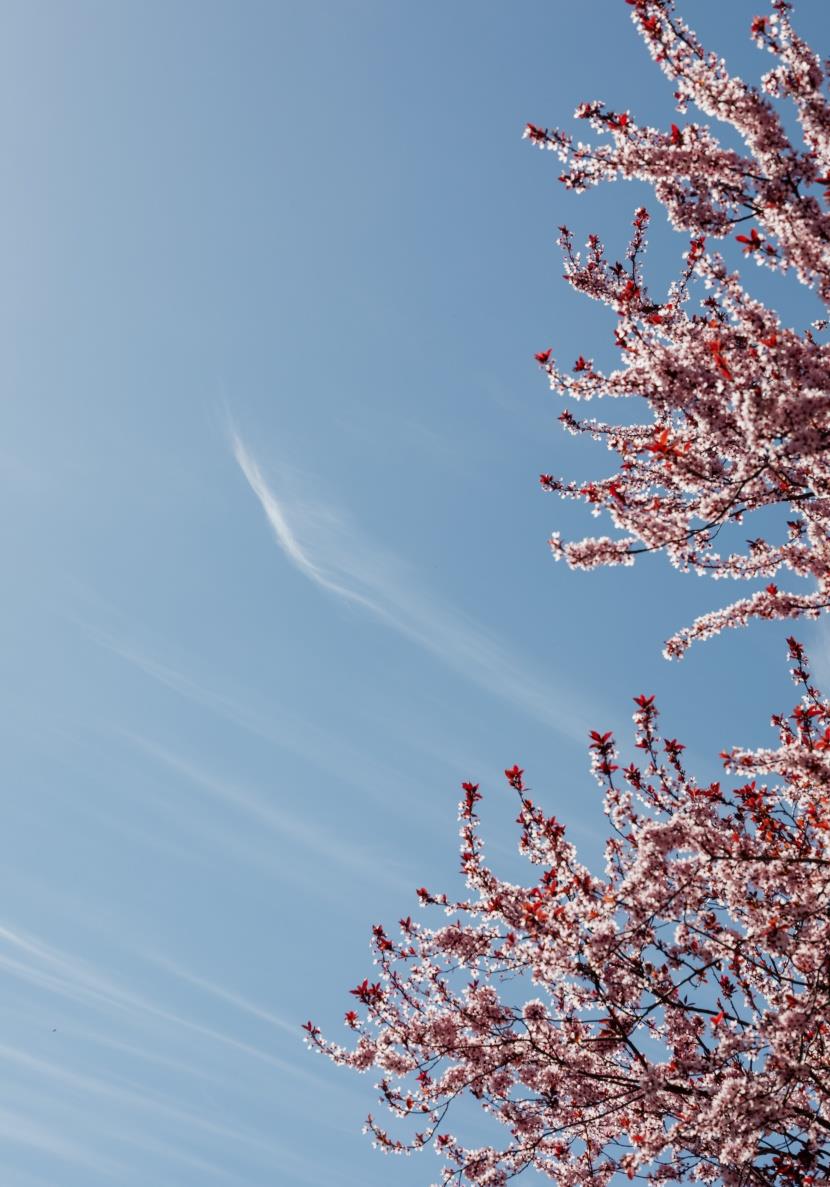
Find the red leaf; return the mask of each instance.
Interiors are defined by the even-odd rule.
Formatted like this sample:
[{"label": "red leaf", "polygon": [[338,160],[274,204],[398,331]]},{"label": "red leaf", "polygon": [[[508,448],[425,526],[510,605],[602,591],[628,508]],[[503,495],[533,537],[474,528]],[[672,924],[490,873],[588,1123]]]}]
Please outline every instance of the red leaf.
[{"label": "red leaf", "polygon": [[511,769],[505,769],[504,774],[511,786],[520,791],[524,791],[523,774],[523,769],[519,768],[516,763]]}]

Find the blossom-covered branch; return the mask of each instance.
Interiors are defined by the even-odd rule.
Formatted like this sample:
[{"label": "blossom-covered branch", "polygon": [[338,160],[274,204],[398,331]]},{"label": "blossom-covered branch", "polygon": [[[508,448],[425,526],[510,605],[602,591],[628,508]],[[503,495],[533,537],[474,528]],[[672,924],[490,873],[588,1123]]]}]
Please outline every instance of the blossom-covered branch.
[{"label": "blossom-covered branch", "polygon": [[[420,902],[445,912],[450,921],[430,928],[407,917],[394,939],[379,925],[374,928],[376,975],[357,984],[345,1022],[358,1038],[351,1049],[330,1041],[310,1022],[308,1042],[341,1065],[379,1069],[382,1100],[397,1122],[393,1132],[371,1116],[367,1125],[381,1148],[398,1154],[431,1144],[444,1159],[443,1182],[498,1187],[530,1166],[563,1185],[608,1184],[617,1173],[650,1182],[719,1181],[732,1187],[820,1184],[830,1179],[830,705],[812,685],[801,645],[790,639],[790,653],[802,697],[791,714],[774,718],[781,740],[778,750],[725,753],[726,779],[701,785],[684,769],[682,744],[659,735],[654,697],[637,696],[634,718],[639,759],[621,770],[612,734],[592,732],[590,750],[611,827],[603,878],[581,866],[561,824],[534,802],[518,765],[504,772],[518,802],[521,850],[540,873],[521,886],[501,879],[485,860],[477,810],[482,797],[478,784],[466,783],[460,807],[461,863],[469,894],[459,901],[420,888]],[[454,1101],[469,1095],[504,1128],[503,1144],[477,1145],[451,1129]]]},{"label": "blossom-covered branch", "polygon": [[[786,326],[777,312],[751,296],[708,239],[735,236],[746,258],[780,273],[791,271],[826,304],[830,296],[830,120],[822,61],[799,39],[790,22],[789,5],[779,0],[771,16],[754,20],[751,35],[777,59],[759,91],[727,73],[724,63],[706,50],[677,14],[672,0],[635,0],[631,13],[653,57],[673,82],[680,111],[690,103],[729,125],[745,144],[743,154],[724,147],[707,126],[692,122],[660,129],[639,124],[629,112],[610,112],[601,102],[583,103],[576,113],[612,141],[599,147],[576,143],[566,133],[528,125],[525,134],[535,145],[555,151],[565,163],[561,181],[574,190],[619,177],[648,181],[676,229],[691,235],[680,276],[663,297],[649,294],[643,263],[649,214],[638,209],[625,263],[608,261],[600,238],[591,235],[585,253],[576,251],[569,228],[560,228],[568,281],[574,288],[611,308],[618,318],[613,338],[623,358],[620,368],[607,374],[581,353],[571,366],[559,366],[549,349],[536,354],[555,391],[579,401],[601,396],[645,398],[653,417],[648,423],[623,426],[561,413],[565,429],[603,441],[620,458],[617,474],[602,480],[577,483],[542,474],[543,487],[607,513],[622,535],[564,543],[557,533],[551,541],[554,554],[578,568],[630,563],[642,552],[664,551],[678,568],[721,577],[763,580],[765,587],[680,631],[667,644],[667,654],[680,657],[692,641],[755,618],[814,617],[830,606],[830,346],[819,339],[827,323],[821,318],[798,331]],[[717,551],[718,538],[756,512],[772,508],[782,511],[779,540],[757,536],[736,550]],[[792,145],[769,96],[792,99],[805,144]],[[782,569],[801,579],[789,592],[768,581]]]},{"label": "blossom-covered branch", "polygon": [[[601,877],[582,865],[560,822],[535,803],[518,764],[504,772],[518,805],[519,844],[536,873],[518,885],[501,877],[486,860],[479,825],[480,786],[465,782],[460,811],[464,898],[418,889],[421,904],[446,913],[436,927],[402,918],[396,936],[374,927],[376,973],[355,985],[345,1022],[357,1041],[341,1046],[307,1022],[308,1043],[341,1065],[379,1072],[381,1099],[396,1121],[390,1128],[371,1116],[367,1125],[381,1149],[399,1154],[432,1145],[443,1158],[442,1183],[500,1187],[529,1167],[564,1187],[604,1187],[620,1175],[654,1184],[700,1181],[735,1187],[819,1187],[830,1182],[830,704],[812,683],[802,646],[792,637],[787,644],[801,698],[791,713],[773,716],[777,748],[722,751],[723,778],[700,782],[686,770],[682,743],[660,735],[654,696],[635,697],[636,759],[623,768],[612,733],[592,730],[589,749],[611,830]],[[680,570],[759,581],[755,593],[682,629],[666,644],[669,655],[681,656],[692,641],[751,619],[814,617],[830,605],[830,348],[820,341],[824,320],[797,331],[751,294],[707,241],[734,235],[746,257],[778,273],[791,272],[826,303],[830,295],[830,121],[823,64],[794,33],[785,1],[752,23],[751,36],[776,59],[760,91],[731,76],[678,17],[672,0],[627,0],[653,57],[673,81],[680,112],[690,104],[733,127],[745,147],[735,152],[697,122],[652,129],[595,101],[577,112],[611,140],[599,149],[574,142],[563,133],[528,125],[528,139],[561,155],[565,185],[577,189],[620,176],[648,181],[689,244],[678,279],[659,300],[649,292],[643,265],[649,214],[638,209],[625,262],[611,262],[596,235],[581,254],[564,226],[560,238],[570,285],[613,309],[622,366],[606,374],[583,352],[565,369],[546,348],[535,356],[556,391],[580,401],[598,396],[645,398],[650,422],[621,425],[561,414],[566,429],[604,442],[620,461],[614,476],[579,484],[543,474],[545,488],[608,513],[619,535],[566,543],[554,536],[553,551],[576,567],[632,563],[639,553],[664,551]],[[501,1128],[502,1140],[488,1143],[454,1129],[461,1097],[472,1097]],[[777,540],[758,535],[739,550],[721,546],[747,518],[768,520],[783,511]],[[792,99],[805,144],[793,146],[770,98]],[[783,569],[798,580],[790,591],[773,581]]]}]

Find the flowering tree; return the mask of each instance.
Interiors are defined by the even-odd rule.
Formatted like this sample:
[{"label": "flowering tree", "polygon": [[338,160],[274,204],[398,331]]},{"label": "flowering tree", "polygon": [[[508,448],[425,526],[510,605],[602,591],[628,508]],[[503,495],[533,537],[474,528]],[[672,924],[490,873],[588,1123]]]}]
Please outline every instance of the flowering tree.
[{"label": "flowering tree", "polygon": [[[830,186],[830,107],[822,92],[825,76],[820,59],[801,41],[790,24],[789,5],[779,0],[771,17],[753,21],[752,36],[777,59],[760,92],[728,73],[678,17],[670,0],[627,0],[651,54],[673,82],[680,111],[690,102],[733,128],[745,146],[743,154],[723,147],[707,126],[693,122],[662,129],[639,124],[630,113],[608,111],[601,102],[582,103],[576,114],[612,140],[599,148],[575,143],[565,133],[528,125],[525,135],[541,148],[553,149],[566,164],[561,180],[575,191],[618,176],[651,182],[674,227],[692,235],[681,276],[661,299],[650,295],[642,267],[649,213],[637,210],[626,264],[608,262],[601,240],[591,235],[585,255],[575,251],[570,230],[560,228],[568,281],[575,288],[615,310],[622,366],[607,375],[581,354],[569,370],[559,369],[549,349],[536,354],[554,390],[580,401],[597,396],[645,398],[654,417],[649,423],[618,426],[561,413],[566,429],[602,440],[619,456],[619,472],[601,481],[573,483],[542,475],[543,487],[607,512],[622,535],[565,543],[553,536],[553,553],[578,568],[632,563],[637,553],[664,550],[677,567],[719,577],[767,579],[783,568],[811,581],[812,589],[786,592],[772,584],[678,632],[667,644],[667,655],[680,656],[692,641],[749,619],[814,616],[830,605],[830,348],[815,337],[828,324],[822,319],[800,332],[785,326],[777,313],[752,297],[706,241],[734,235],[746,255],[764,268],[793,273],[825,303],[830,299],[830,217],[815,189]],[[722,528],[766,508],[780,508],[789,516],[781,543],[752,538],[745,551],[720,555],[713,546]],[[769,96],[791,98],[803,135],[803,150],[791,143]],[[701,282],[707,293],[697,305],[692,298]]]},{"label": "flowering tree", "polygon": [[[519,801],[520,848],[541,873],[527,886],[502,881],[485,862],[478,824],[479,785],[465,782],[460,810],[463,869],[471,895],[458,902],[421,887],[419,897],[455,918],[434,929],[403,918],[397,939],[373,928],[379,978],[356,985],[345,1022],[359,1036],[353,1050],[328,1041],[308,1022],[308,1041],[342,1065],[380,1069],[382,1096],[393,1114],[412,1127],[408,1138],[391,1135],[370,1116],[369,1127],[383,1149],[402,1153],[432,1143],[445,1156],[444,1181],[496,1187],[530,1166],[562,1184],[606,1184],[616,1172],[658,1183],[695,1178],[730,1185],[819,1184],[830,1180],[830,705],[810,683],[801,645],[788,641],[802,698],[789,717],[778,716],[779,749],[722,756],[740,785],[728,790],[718,781],[702,787],[684,769],[681,743],[658,736],[654,697],[637,696],[635,719],[640,762],[620,770],[612,735],[593,732],[590,751],[612,829],[603,878],[581,866],[561,824],[534,804],[518,765],[504,772]],[[502,1146],[469,1148],[444,1125],[451,1103],[468,1092],[510,1132]],[[538,995],[520,1004],[518,991],[531,981]]]},{"label": "flowering tree", "polygon": [[[812,684],[801,644],[788,640],[801,699],[790,715],[777,715],[778,749],[723,752],[724,780],[703,785],[685,770],[681,743],[658,735],[654,697],[636,697],[636,761],[621,769],[612,734],[592,731],[589,749],[611,827],[602,878],[580,864],[561,824],[535,804],[518,765],[504,772],[519,802],[520,848],[540,873],[526,886],[503,881],[486,863],[478,825],[479,784],[466,782],[461,806],[461,864],[469,894],[459,902],[421,887],[420,903],[444,910],[450,921],[433,928],[403,918],[397,938],[373,928],[377,976],[357,984],[345,1021],[357,1038],[349,1049],[326,1039],[312,1021],[306,1024],[308,1043],[341,1065],[379,1071],[382,1099],[402,1126],[393,1134],[370,1116],[368,1126],[382,1149],[404,1153],[431,1144],[444,1156],[443,1182],[498,1187],[529,1167],[565,1186],[608,1183],[616,1173],[656,1183],[694,1179],[737,1187],[830,1185],[830,705]],[[620,459],[616,475],[580,485],[543,474],[544,487],[608,512],[622,536],[552,544],[575,567],[631,563],[639,552],[664,550],[678,567],[719,577],[764,578],[767,587],[682,629],[666,646],[677,657],[695,640],[752,618],[814,617],[830,605],[830,352],[817,339],[823,320],[798,333],[752,296],[706,241],[735,234],[748,258],[778,272],[791,271],[825,303],[830,295],[830,219],[812,188],[830,185],[830,117],[821,62],[795,34],[784,0],[751,33],[777,60],[759,92],[729,75],[677,16],[672,0],[626,0],[652,55],[674,82],[680,111],[690,103],[734,127],[746,152],[727,150],[699,123],[652,129],[594,102],[577,110],[612,141],[597,149],[573,142],[566,134],[528,125],[526,136],[564,159],[564,184],[577,189],[618,175],[649,180],[674,225],[692,237],[679,278],[659,302],[649,294],[642,268],[648,213],[638,209],[626,264],[609,262],[596,236],[582,257],[562,227],[568,281],[615,311],[622,366],[607,375],[581,354],[567,373],[546,349],[536,356],[555,390],[572,397],[645,397],[652,421],[620,427],[561,414],[567,429],[603,440]],[[752,539],[746,551],[721,555],[713,548],[719,531],[772,508],[786,512],[786,540]],[[451,1130],[451,1105],[469,1095],[502,1127],[503,1141],[473,1148]],[[806,147],[790,143],[770,96],[792,99]],[[769,580],[784,567],[802,581],[787,593]]]}]

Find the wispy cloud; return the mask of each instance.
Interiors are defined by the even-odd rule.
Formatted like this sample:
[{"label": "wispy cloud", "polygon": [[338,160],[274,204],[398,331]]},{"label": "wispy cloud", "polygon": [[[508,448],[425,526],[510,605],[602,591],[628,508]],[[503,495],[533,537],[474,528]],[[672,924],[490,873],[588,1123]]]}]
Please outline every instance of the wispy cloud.
[{"label": "wispy cloud", "polygon": [[354,525],[325,506],[310,506],[286,494],[279,498],[240,436],[232,434],[232,446],[235,459],[258,500],[283,554],[303,575],[326,592],[359,607],[426,650],[452,669],[491,693],[508,700],[558,732],[582,741],[586,723],[570,690],[567,694],[523,664],[503,642],[469,617],[433,595],[405,565],[400,557],[372,546]]},{"label": "wispy cloud", "polygon": [[51,1127],[33,1121],[29,1115],[0,1107],[0,1136],[4,1142],[32,1147],[40,1153],[48,1155],[62,1163],[77,1163],[108,1177],[110,1181],[118,1181],[127,1165],[98,1154],[79,1143],[62,1137]]},{"label": "wispy cloud", "polygon": [[[315,869],[324,862],[327,868],[339,867],[353,876],[369,877],[374,885],[382,883],[389,889],[398,893],[409,891],[411,882],[385,867],[386,854],[379,848],[364,844],[347,843],[341,835],[335,838],[317,823],[311,825],[302,814],[293,811],[283,798],[277,803],[270,802],[259,792],[237,779],[230,779],[214,773],[193,761],[173,753],[157,743],[128,731],[121,731],[126,738],[156,761],[187,780],[195,789],[245,817],[254,825],[259,833],[266,830],[289,846],[292,851],[316,857]],[[332,895],[339,893],[333,885],[324,885],[321,890]]]},{"label": "wispy cloud", "polygon": [[[191,972],[178,962],[133,948],[129,979],[15,925],[0,925],[0,967],[6,987],[6,1006],[15,1000],[9,990],[18,979],[27,990],[23,1012],[12,1009],[13,1022],[0,1033],[0,1059],[4,1088],[0,1095],[0,1139],[36,1149],[41,1159],[85,1166],[96,1183],[138,1182],[132,1172],[137,1152],[165,1163],[170,1181],[179,1181],[182,1166],[207,1176],[239,1182],[242,1162],[264,1168],[279,1181],[316,1181],[292,1141],[307,1101],[342,1096],[349,1089],[313,1066],[299,1040],[299,1027],[236,989]],[[275,1126],[262,1098],[283,1093],[280,1124]],[[147,1076],[135,1059],[157,1062],[175,1075]],[[182,986],[193,987],[186,1010],[167,1006],[172,998],[182,1001]],[[150,980],[158,986],[151,996],[134,986]],[[291,1040],[286,1059],[274,1053],[284,1047],[283,1034]],[[203,1011],[217,1020],[205,1026],[198,1019]],[[150,965],[163,976],[147,978]],[[75,1008],[60,1009],[60,1001],[75,1003]],[[106,1057],[110,1048],[121,1057],[115,1061]],[[103,1059],[91,1049],[93,1044],[103,1049]],[[228,1108],[230,1091],[238,1108]],[[242,1025],[246,1042],[234,1033]]]},{"label": "wispy cloud", "polygon": [[[392,785],[400,787],[405,784],[406,774],[383,763],[342,733],[336,733],[326,728],[325,723],[316,722],[292,713],[287,705],[270,706],[259,703],[254,709],[243,694],[230,696],[225,686],[221,691],[213,685],[192,676],[151,654],[145,647],[134,644],[80,618],[72,618],[92,641],[131,665],[151,679],[189,701],[204,708],[254,736],[297,755],[314,767],[357,788],[362,795],[383,796],[387,810],[391,807],[384,789]],[[430,820],[442,834],[447,817],[435,806],[425,802],[422,806],[423,819]],[[130,737],[133,742],[145,742],[114,724],[109,732]],[[400,812],[406,813],[405,798],[400,798]],[[76,739],[66,738],[67,744]],[[413,783],[413,793],[418,790]]]},{"label": "wispy cloud", "polygon": [[[121,1102],[130,1108],[154,1113],[177,1124],[206,1132],[244,1145],[260,1141],[255,1134],[228,1125],[212,1117],[196,1113],[164,1099],[150,1095],[132,1086],[126,1086],[110,1078],[78,1071],[50,1060],[35,1056],[25,1050],[0,1043],[0,1062],[11,1063],[41,1079],[54,1081],[71,1090],[73,1098],[83,1095],[97,1095],[106,1098],[108,1102]],[[168,1147],[164,1152],[175,1155],[177,1151]]]},{"label": "wispy cloud", "polygon": [[328,575],[325,569],[313,561],[299,542],[288,522],[282,507],[265,481],[257,464],[248,453],[239,438],[234,438],[234,455],[250,485],[260,502],[281,548],[301,572],[321,587],[347,600],[361,605],[381,617],[385,617],[385,610],[380,604]]},{"label": "wispy cloud", "polygon": [[207,994],[232,1006],[236,1009],[296,1038],[297,1032],[297,1022],[288,1022],[279,1016],[251,1001],[239,993],[189,971],[162,955],[147,953],[147,958],[157,964],[167,972],[183,982],[201,990]]},{"label": "wispy cloud", "polygon": [[87,1005],[170,1025],[180,1032],[184,1030],[266,1064],[293,1079],[305,1080],[325,1088],[331,1087],[316,1074],[231,1035],[183,1016],[120,984],[115,978],[84,961],[22,931],[0,925],[0,967],[9,974],[44,991]]}]

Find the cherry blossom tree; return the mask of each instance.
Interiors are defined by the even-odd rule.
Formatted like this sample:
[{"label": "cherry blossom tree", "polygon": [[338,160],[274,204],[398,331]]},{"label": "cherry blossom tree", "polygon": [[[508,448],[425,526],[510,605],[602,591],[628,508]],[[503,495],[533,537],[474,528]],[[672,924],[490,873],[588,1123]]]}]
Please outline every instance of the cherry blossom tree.
[{"label": "cherry blossom tree", "polygon": [[[636,697],[636,745],[641,760],[621,770],[612,734],[592,732],[590,750],[611,827],[603,878],[581,865],[561,823],[535,804],[518,765],[504,772],[518,800],[521,849],[540,874],[524,886],[502,880],[486,863],[479,827],[480,785],[466,782],[460,807],[461,865],[470,894],[459,901],[421,887],[420,902],[445,912],[450,921],[431,928],[405,917],[394,939],[378,924],[372,936],[379,973],[350,990],[355,1000],[344,1019],[358,1039],[351,1049],[327,1040],[307,1022],[308,1042],[342,1066],[379,1070],[381,1096],[408,1136],[392,1134],[370,1116],[368,1125],[378,1145],[389,1152],[415,1151],[431,1143],[444,1158],[443,1182],[498,1187],[530,1166],[562,1185],[607,1184],[616,1173],[650,1182],[721,1181],[731,1187],[830,1183],[830,705],[811,684],[802,646],[793,638],[788,643],[802,697],[791,714],[778,716],[779,748],[722,755],[730,782],[697,783],[684,769],[682,743],[659,737],[653,696]],[[453,1101],[470,1094],[508,1133],[504,1144],[471,1148],[449,1128]]]},{"label": "cherry blossom tree", "polygon": [[[733,129],[745,147],[742,153],[724,147],[708,127],[694,121],[659,129],[639,123],[630,112],[612,112],[599,102],[582,103],[575,114],[611,140],[596,147],[575,142],[564,132],[528,125],[525,134],[532,143],[555,152],[564,163],[563,184],[579,192],[610,178],[634,178],[651,183],[674,228],[691,236],[681,273],[664,296],[650,294],[643,266],[649,214],[638,209],[625,263],[610,262],[597,235],[580,254],[567,227],[561,227],[567,279],[574,288],[614,310],[621,367],[607,374],[581,354],[570,367],[559,367],[550,348],[536,354],[555,391],[573,399],[640,397],[648,403],[652,420],[623,426],[574,416],[567,408],[560,417],[567,430],[603,441],[618,456],[619,471],[601,480],[571,483],[543,474],[543,487],[607,513],[620,534],[564,543],[557,533],[551,541],[554,554],[578,568],[630,563],[643,552],[664,551],[678,568],[719,577],[765,580],[765,587],[679,631],[666,645],[667,654],[680,657],[691,642],[752,618],[814,617],[830,605],[830,346],[818,340],[827,323],[822,316],[801,331],[785,326],[779,313],[753,298],[708,242],[733,236],[754,263],[779,273],[792,273],[818,297],[817,312],[823,313],[830,294],[830,107],[822,91],[826,78],[822,62],[793,31],[787,3],[777,0],[772,16],[754,20],[751,34],[776,60],[759,91],[727,73],[723,62],[704,49],[668,0],[627,0],[650,53],[674,84],[678,110],[685,112],[689,103]],[[719,532],[757,511],[781,509],[781,541],[752,538],[743,550],[721,554],[714,549]],[[772,99],[791,99],[804,140],[802,149],[790,142]],[[784,568],[809,586],[786,591],[767,580]]]},{"label": "cherry blossom tree", "polygon": [[[685,769],[682,743],[659,735],[654,697],[635,697],[636,759],[623,768],[611,733],[591,732],[590,754],[610,825],[603,876],[581,865],[561,823],[534,802],[519,765],[504,772],[518,803],[520,848],[535,869],[526,885],[503,880],[487,863],[479,827],[480,785],[467,781],[460,807],[463,899],[419,888],[420,903],[446,915],[434,928],[405,917],[394,935],[375,925],[372,942],[378,971],[355,986],[345,1020],[356,1041],[344,1047],[307,1022],[307,1042],[339,1064],[379,1074],[381,1098],[395,1120],[392,1130],[370,1116],[367,1126],[381,1149],[401,1154],[431,1145],[443,1158],[442,1183],[499,1187],[529,1167],[564,1187],[608,1184],[616,1174],[653,1183],[696,1180],[734,1187],[815,1187],[830,1183],[830,704],[813,685],[802,645],[792,637],[787,644],[801,698],[791,713],[775,715],[777,748],[723,752],[724,778],[702,783]],[[752,23],[752,37],[776,59],[760,91],[729,75],[677,15],[672,0],[625,0],[655,61],[672,80],[680,112],[690,104],[733,127],[745,151],[724,148],[706,126],[692,122],[657,130],[593,101],[576,112],[611,139],[596,149],[561,132],[528,125],[527,138],[562,157],[564,184],[577,190],[617,176],[649,181],[675,227],[691,237],[679,277],[660,300],[649,293],[643,267],[649,214],[639,208],[625,263],[611,263],[595,235],[580,254],[567,227],[560,230],[569,283],[614,310],[621,367],[606,374],[583,354],[565,371],[547,348],[536,355],[555,391],[574,398],[640,397],[650,408],[651,421],[623,426],[561,414],[566,429],[602,440],[620,461],[615,475],[581,484],[542,475],[545,488],[608,513],[620,536],[551,544],[573,567],[632,563],[639,553],[664,551],[681,570],[766,582],[765,587],[679,631],[667,644],[667,654],[680,657],[692,641],[751,619],[815,617],[830,605],[830,352],[819,340],[824,320],[798,331],[749,293],[709,241],[735,236],[747,259],[779,273],[791,272],[825,304],[830,294],[830,188],[830,119],[823,64],[794,32],[785,0]],[[743,552],[716,552],[718,533],[778,509],[785,540],[754,538]],[[478,1101],[500,1139],[476,1146],[454,1129],[462,1097]],[[772,99],[792,100],[805,146],[792,145]],[[784,568],[799,580],[789,592],[770,581]]]}]

